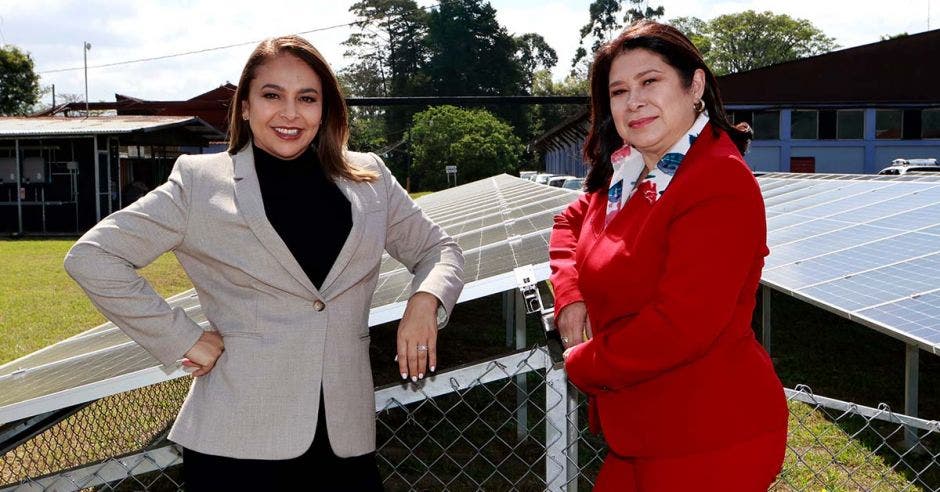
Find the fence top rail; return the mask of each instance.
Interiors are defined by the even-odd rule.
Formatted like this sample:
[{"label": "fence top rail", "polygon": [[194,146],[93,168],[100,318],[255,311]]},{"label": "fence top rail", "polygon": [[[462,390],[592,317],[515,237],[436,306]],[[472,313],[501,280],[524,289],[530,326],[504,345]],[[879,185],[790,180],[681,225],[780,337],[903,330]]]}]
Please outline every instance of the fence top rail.
[{"label": "fence top rail", "polygon": [[378,388],[375,393],[376,408],[377,412],[460,391],[479,385],[513,377],[522,374],[550,367],[551,363],[543,345],[503,356],[463,366],[425,378],[419,384],[403,383],[394,383]]},{"label": "fence top rail", "polygon": [[857,414],[869,418],[897,424],[901,424],[927,431],[940,433],[940,421],[922,419],[892,412],[889,406],[883,403],[876,408],[870,407],[813,394],[811,389],[805,385],[799,385],[794,389],[784,388],[788,400],[795,400],[812,405],[816,405],[846,413]]}]

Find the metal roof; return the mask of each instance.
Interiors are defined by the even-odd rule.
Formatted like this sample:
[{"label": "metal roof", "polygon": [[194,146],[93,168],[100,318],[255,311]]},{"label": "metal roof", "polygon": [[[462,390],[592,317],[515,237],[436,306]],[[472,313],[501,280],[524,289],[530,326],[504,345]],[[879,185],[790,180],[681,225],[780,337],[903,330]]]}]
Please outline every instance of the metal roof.
[{"label": "metal roof", "polygon": [[107,135],[138,133],[147,133],[181,126],[200,135],[225,138],[220,132],[199,118],[191,116],[122,116],[98,116],[81,118],[61,117],[0,117],[0,138],[21,137]]}]

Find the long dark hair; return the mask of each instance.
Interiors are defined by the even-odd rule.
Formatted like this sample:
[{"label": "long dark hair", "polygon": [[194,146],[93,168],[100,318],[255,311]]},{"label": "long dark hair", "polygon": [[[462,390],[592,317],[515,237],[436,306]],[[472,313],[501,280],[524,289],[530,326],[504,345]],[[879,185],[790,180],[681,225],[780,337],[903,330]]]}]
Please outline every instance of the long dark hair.
[{"label": "long dark hair", "polygon": [[597,51],[590,73],[591,109],[590,129],[583,150],[584,159],[590,165],[585,184],[586,191],[594,191],[605,188],[612,174],[610,155],[624,144],[612,120],[608,85],[610,69],[614,59],[624,52],[635,49],[645,49],[659,55],[669,65],[677,70],[685,87],[690,88],[695,70],[702,69],[705,75],[705,86],[702,98],[713,130],[716,136],[722,131],[726,132],[742,154],[746,151],[753,134],[746,122],[735,126],[729,120],[723,105],[716,79],[691,41],[674,27],[648,20],[641,20],[631,25],[615,39]]},{"label": "long dark hair", "polygon": [[296,34],[263,40],[250,55],[243,69],[228,115],[229,120],[228,135],[229,139],[228,152],[234,154],[247,144],[252,135],[249,122],[242,118],[242,103],[247,100],[251,81],[255,78],[258,67],[282,54],[289,54],[305,62],[320,78],[323,91],[323,108],[322,123],[313,143],[316,147],[319,161],[326,175],[332,178],[341,176],[354,181],[374,181],[378,176],[375,172],[358,168],[343,158],[349,135],[348,111],[337,78],[328,64],[316,48],[305,39]]}]

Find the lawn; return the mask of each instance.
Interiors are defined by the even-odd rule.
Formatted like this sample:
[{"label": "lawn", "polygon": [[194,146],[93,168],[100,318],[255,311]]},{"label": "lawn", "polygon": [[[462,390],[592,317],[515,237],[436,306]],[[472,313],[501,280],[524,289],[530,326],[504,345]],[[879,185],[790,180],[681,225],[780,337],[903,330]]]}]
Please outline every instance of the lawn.
[{"label": "lawn", "polygon": [[[25,355],[105,322],[81,290],[62,269],[62,261],[75,239],[43,239],[39,240],[0,240],[0,303],[0,364]],[[166,297],[192,287],[172,253],[166,254],[141,271],[143,276],[150,280],[160,294]]]},{"label": "lawn", "polygon": [[[884,401],[897,411],[903,410],[904,344],[874,331],[781,294],[773,294],[773,360],[785,387],[807,384],[818,394],[871,406]],[[105,321],[61,267],[63,259],[73,240],[59,239],[31,240],[0,240],[0,320],[0,363],[6,362],[93,327]],[[892,459],[871,455],[871,449],[879,445],[879,438],[852,439],[858,423],[839,420],[838,424],[808,406],[792,402],[789,446],[804,453],[799,459],[789,452],[784,476],[789,483],[781,483],[773,490],[816,490],[889,489],[905,483],[905,478],[891,470]],[[450,325],[440,335],[439,367],[443,370],[485,358],[505,350],[504,326],[499,295],[464,303],[455,311]],[[373,328],[372,357],[377,386],[397,379],[397,365],[393,362],[395,322]],[[926,353],[921,356],[920,417],[940,420],[940,358]],[[168,296],[191,287],[173,255],[167,253],[142,271],[161,295]],[[528,345],[539,343],[541,335],[536,316],[528,316]],[[935,488],[940,482],[940,472],[934,471],[928,479]],[[824,473],[810,471],[804,464],[825,469]],[[716,397],[743,398],[747,395],[716,395]],[[940,447],[935,441],[931,449],[935,454]]]}]

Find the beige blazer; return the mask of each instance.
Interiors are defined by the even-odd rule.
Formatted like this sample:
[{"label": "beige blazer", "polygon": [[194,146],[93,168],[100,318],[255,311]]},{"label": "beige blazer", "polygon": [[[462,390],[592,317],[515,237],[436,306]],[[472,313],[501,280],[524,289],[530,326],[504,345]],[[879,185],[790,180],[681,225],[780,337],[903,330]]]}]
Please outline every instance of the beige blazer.
[{"label": "beige blazer", "polygon": [[[184,155],[177,160],[168,181],[130,206],[105,218],[77,241],[65,258],[66,271],[81,285],[97,308],[159,361],[173,368],[200,336],[202,330],[179,309],[173,309],[135,272],[167,251],[173,251],[193,283],[208,321],[224,338],[225,350],[210,373],[195,380],[168,437],[181,445],[203,453],[249,459],[288,459],[306,452],[314,437],[322,382],[327,427],[333,449],[341,457],[360,455],[375,450],[374,390],[370,366],[368,317],[384,249],[414,273],[412,290],[435,294],[444,310],[437,316],[442,327],[462,290],[463,255],[456,243],[422,213],[375,154],[346,153],[350,162],[380,174],[374,183],[357,183],[339,177],[336,182],[351,204],[353,224],[347,240],[320,290],[314,287],[266,217],[250,144],[236,154]],[[319,216],[331,210],[297,210],[296,219],[316,229]]]}]

